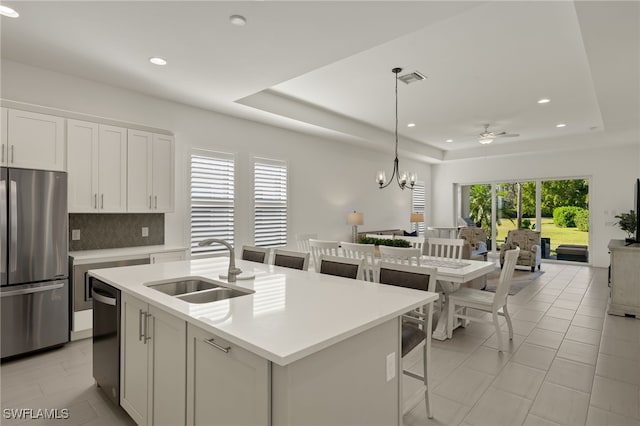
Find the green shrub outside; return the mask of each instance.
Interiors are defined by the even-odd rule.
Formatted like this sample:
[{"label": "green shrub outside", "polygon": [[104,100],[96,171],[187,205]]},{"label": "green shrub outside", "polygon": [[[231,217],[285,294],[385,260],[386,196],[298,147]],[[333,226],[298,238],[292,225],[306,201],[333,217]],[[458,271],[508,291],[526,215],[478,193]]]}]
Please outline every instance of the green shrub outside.
[{"label": "green shrub outside", "polygon": [[412,247],[411,243],[405,240],[401,239],[388,239],[365,237],[361,237],[358,243],[365,244],[369,244],[389,246],[396,247]]},{"label": "green shrub outside", "polygon": [[578,229],[579,230],[585,232],[589,231],[589,214],[588,210],[584,209],[582,209],[577,212],[576,213],[574,220],[575,224]]},{"label": "green shrub outside", "polygon": [[585,211],[585,209],[579,207],[571,206],[563,206],[557,208],[553,210],[553,217],[555,226],[566,228],[567,227],[576,227],[575,219],[576,215],[579,211]]}]

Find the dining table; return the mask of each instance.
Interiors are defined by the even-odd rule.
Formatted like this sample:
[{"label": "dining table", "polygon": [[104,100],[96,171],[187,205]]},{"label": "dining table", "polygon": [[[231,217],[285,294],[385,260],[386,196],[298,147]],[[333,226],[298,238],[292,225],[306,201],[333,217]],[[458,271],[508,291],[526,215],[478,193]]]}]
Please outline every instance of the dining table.
[{"label": "dining table", "polygon": [[[429,256],[420,256],[420,266],[436,267],[437,271],[437,278],[439,286],[443,293],[445,299],[450,294],[458,290],[464,284],[476,278],[481,277],[495,270],[496,266],[495,262],[465,259],[453,259]],[[447,339],[447,326],[448,304],[442,302],[442,307],[435,330],[433,331],[432,338],[443,341]]]}]

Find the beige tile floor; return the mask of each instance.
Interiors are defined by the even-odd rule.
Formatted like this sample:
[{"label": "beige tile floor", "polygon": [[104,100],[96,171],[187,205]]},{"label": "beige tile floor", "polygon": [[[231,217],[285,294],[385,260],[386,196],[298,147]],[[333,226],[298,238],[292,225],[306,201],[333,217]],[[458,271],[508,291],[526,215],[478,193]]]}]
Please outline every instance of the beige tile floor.
[{"label": "beige tile floor", "polygon": [[[509,300],[516,335],[507,352],[499,353],[496,348],[496,340],[492,326],[476,323],[454,331],[453,339],[442,342],[434,341],[432,353],[433,419],[427,419],[423,401],[404,417],[405,425],[640,425],[640,320],[605,315],[608,294],[606,269],[560,264],[544,264],[542,275]],[[70,419],[53,421],[17,421],[0,418],[0,424],[133,425],[131,419],[111,404],[95,386],[91,372],[91,343],[89,339],[71,343],[60,349],[4,363],[0,366],[1,408],[67,408]],[[405,365],[419,370],[420,354],[419,349],[406,356]],[[406,394],[418,385],[405,377]]]}]

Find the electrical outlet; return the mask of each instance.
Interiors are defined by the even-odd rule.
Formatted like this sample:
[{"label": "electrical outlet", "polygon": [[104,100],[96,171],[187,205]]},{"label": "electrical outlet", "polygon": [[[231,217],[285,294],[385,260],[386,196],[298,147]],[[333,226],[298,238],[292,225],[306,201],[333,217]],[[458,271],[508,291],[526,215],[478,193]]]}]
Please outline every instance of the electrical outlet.
[{"label": "electrical outlet", "polygon": [[149,231],[148,227],[143,227],[141,228],[142,230],[142,237],[148,237],[149,233]]},{"label": "electrical outlet", "polygon": [[386,381],[388,382],[392,380],[395,376],[396,374],[396,353],[395,352],[388,354],[386,357]]},{"label": "electrical outlet", "polygon": [[80,240],[80,230],[78,229],[73,229],[72,232],[72,239],[73,241],[77,241]]}]

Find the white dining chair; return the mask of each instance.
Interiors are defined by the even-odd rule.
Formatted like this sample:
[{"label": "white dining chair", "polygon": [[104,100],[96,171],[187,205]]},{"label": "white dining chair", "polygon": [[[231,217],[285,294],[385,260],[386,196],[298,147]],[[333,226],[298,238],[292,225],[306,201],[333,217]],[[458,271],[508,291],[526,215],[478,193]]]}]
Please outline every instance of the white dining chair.
[{"label": "white dining chair", "polygon": [[309,239],[309,246],[312,260],[314,264],[314,268],[318,271],[319,260],[319,256],[322,255],[338,256],[339,242],[335,241],[313,239]]},{"label": "white dining chair", "polygon": [[421,250],[421,252],[422,252],[425,245],[425,237],[417,236],[419,237],[409,236],[394,236],[394,239],[401,239],[407,241],[411,244],[413,248],[417,248]]},{"label": "white dining chair", "polygon": [[363,276],[365,281],[373,282],[374,278],[375,252],[375,246],[372,244],[362,244],[356,243],[340,242],[341,252],[344,257],[355,259],[363,259]]},{"label": "white dining chair", "polygon": [[342,256],[334,256],[323,254],[321,254],[318,261],[317,272],[324,274],[337,276],[354,279],[361,280],[363,275],[363,259],[356,259],[346,258]]},{"label": "white dining chair", "polygon": [[[495,293],[480,290],[466,287],[463,287],[448,295],[448,307],[447,330],[448,338],[452,338],[453,325],[457,320],[487,322],[494,324],[497,339],[498,351],[503,352],[503,347],[502,336],[498,319],[499,314],[504,316],[507,323],[509,335],[509,340],[513,340],[513,329],[511,319],[508,312],[507,305],[508,295],[516,263],[519,253],[519,248],[506,251],[504,264],[500,274],[499,281]],[[485,318],[468,315],[466,310],[469,308],[491,313],[492,319],[488,321]]]},{"label": "white dining chair", "polygon": [[427,255],[439,259],[445,259],[458,260],[462,259],[464,241],[466,240],[460,239],[438,238],[428,238],[427,241],[428,246],[427,251]]},{"label": "white dining chair", "polygon": [[308,233],[304,234],[297,234],[295,238],[298,251],[303,252],[310,252],[309,241],[311,239],[316,239],[318,238],[317,234],[313,233]]},{"label": "white dining chair", "polygon": [[[423,374],[421,375],[403,368],[403,374],[412,378],[422,381],[424,385],[424,395],[426,407],[427,417],[432,418],[430,403],[431,388],[430,383],[430,359],[431,335],[433,316],[433,303],[427,304],[402,316],[402,337],[401,354],[403,358],[422,342],[424,342],[422,350]],[[380,262],[376,275],[376,281],[381,284],[391,285],[425,291],[435,292],[437,272],[436,268],[409,265],[402,265],[394,263]]]},{"label": "white dining chair", "polygon": [[380,257],[380,261],[393,263],[415,265],[420,265],[420,257],[422,253],[420,249],[399,247],[379,246]]},{"label": "white dining chair", "polygon": [[276,266],[280,266],[295,269],[307,271],[308,270],[310,254],[309,252],[299,252],[280,249],[276,248],[273,252],[273,264]]}]

